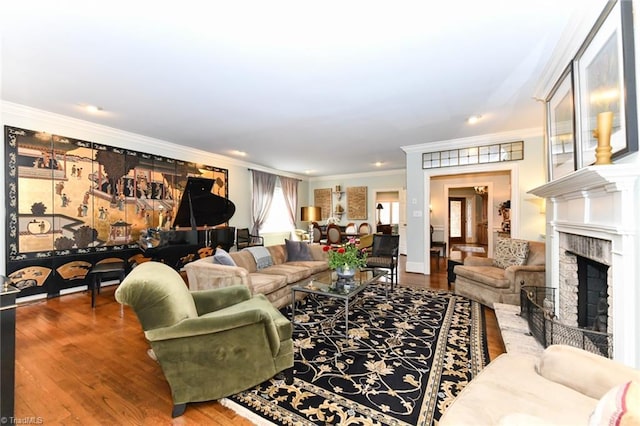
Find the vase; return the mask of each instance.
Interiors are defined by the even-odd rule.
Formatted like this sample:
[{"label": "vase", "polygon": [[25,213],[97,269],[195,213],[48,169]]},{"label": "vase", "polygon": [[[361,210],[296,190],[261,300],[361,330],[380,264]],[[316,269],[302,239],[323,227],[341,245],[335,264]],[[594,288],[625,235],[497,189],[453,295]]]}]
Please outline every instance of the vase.
[{"label": "vase", "polygon": [[348,265],[344,265],[336,268],[336,271],[338,278],[339,281],[348,282],[352,282],[354,279],[356,268]]},{"label": "vase", "polygon": [[609,111],[610,112],[602,112],[597,115],[597,146],[595,150],[596,161],[595,162],[596,165],[611,164],[611,153],[612,149],[610,141],[613,121],[613,112]]}]

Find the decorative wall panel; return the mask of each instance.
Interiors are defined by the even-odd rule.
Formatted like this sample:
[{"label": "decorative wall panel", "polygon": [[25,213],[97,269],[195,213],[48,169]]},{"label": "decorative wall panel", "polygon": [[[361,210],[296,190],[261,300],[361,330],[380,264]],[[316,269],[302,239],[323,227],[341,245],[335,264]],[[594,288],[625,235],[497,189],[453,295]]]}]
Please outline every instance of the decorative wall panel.
[{"label": "decorative wall panel", "polygon": [[361,186],[359,187],[347,187],[347,219],[363,220],[367,219],[367,186]]},{"label": "decorative wall panel", "polygon": [[6,188],[7,194],[7,272],[21,292],[20,297],[41,292],[56,295],[60,289],[83,284],[88,271],[97,262],[105,258],[118,258],[128,261],[130,257],[141,253],[137,243],[142,231],[155,227],[170,228],[188,176],[198,176],[215,179],[214,189],[217,195],[227,197],[228,171],[223,169],[46,133],[5,126],[5,145],[7,162]]},{"label": "decorative wall panel", "polygon": [[331,216],[332,216],[332,197],[331,188],[325,188],[321,189],[314,189],[314,206],[321,208],[321,219],[325,220]]}]

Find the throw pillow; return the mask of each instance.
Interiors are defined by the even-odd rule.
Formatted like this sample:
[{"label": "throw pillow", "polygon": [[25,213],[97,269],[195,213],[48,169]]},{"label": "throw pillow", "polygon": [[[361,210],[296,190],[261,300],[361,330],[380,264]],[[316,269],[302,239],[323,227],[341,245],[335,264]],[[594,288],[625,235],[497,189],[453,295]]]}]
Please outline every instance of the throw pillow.
[{"label": "throw pillow", "polygon": [[225,265],[230,266],[236,266],[236,264],[231,256],[223,249],[219,247],[218,247],[215,252],[214,256],[213,257],[213,262],[217,264]]},{"label": "throw pillow", "polygon": [[622,426],[631,425],[640,425],[640,383],[634,381],[630,381],[617,386],[608,391],[599,401],[595,409],[590,418],[589,426],[612,425],[618,425]]},{"label": "throw pillow", "polygon": [[285,239],[285,242],[287,254],[287,261],[307,261],[314,260],[308,247],[308,243],[300,241],[292,241]]},{"label": "throw pillow", "polygon": [[494,266],[504,269],[510,266],[519,266],[525,264],[529,253],[529,242],[525,240],[512,239],[508,238],[499,238],[496,244],[493,261]]}]

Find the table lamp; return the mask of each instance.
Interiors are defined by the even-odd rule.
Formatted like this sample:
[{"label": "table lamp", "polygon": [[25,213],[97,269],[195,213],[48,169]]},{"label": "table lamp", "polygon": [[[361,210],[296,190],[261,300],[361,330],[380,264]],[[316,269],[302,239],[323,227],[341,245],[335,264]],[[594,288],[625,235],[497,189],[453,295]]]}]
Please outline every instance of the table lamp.
[{"label": "table lamp", "polygon": [[308,222],[309,244],[313,243],[313,222],[321,219],[321,207],[308,206],[306,207],[301,207],[301,221],[305,221]]}]

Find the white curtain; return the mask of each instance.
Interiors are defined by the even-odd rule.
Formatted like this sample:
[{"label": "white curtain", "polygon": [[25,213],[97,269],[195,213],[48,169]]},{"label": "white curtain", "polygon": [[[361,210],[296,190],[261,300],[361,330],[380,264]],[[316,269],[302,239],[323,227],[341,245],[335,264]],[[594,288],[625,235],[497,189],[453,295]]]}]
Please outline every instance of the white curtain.
[{"label": "white curtain", "polygon": [[294,178],[280,177],[280,181],[283,194],[288,211],[289,217],[291,223],[293,228],[295,228],[296,220],[296,213],[298,209],[298,186],[299,180]]},{"label": "white curtain", "polygon": [[251,235],[259,235],[260,228],[264,222],[270,209],[273,197],[277,176],[272,174],[267,173],[254,170],[251,170],[253,179],[252,196],[252,228]]}]

